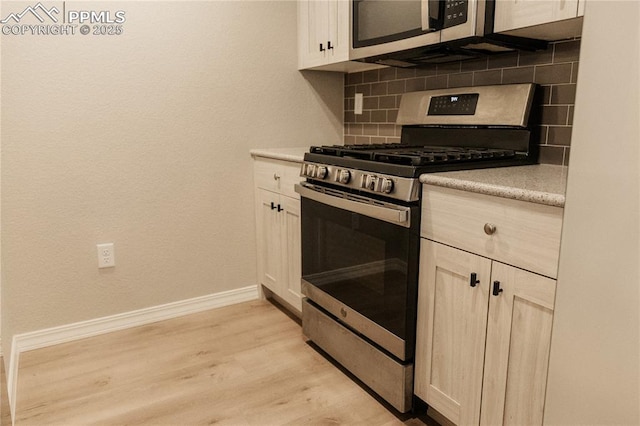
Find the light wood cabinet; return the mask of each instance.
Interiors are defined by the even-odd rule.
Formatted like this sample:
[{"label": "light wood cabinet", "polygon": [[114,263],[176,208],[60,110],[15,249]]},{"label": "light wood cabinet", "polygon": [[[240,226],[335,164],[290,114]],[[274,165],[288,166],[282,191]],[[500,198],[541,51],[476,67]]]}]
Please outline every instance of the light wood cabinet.
[{"label": "light wood cabinet", "polygon": [[[455,424],[478,424],[480,411],[489,291],[488,281],[491,273],[491,260],[450,247],[422,239],[418,303],[414,393]],[[471,273],[475,273],[481,282],[474,287],[470,287]]]},{"label": "light wood cabinet", "polygon": [[527,37],[551,41],[580,36],[582,28],[582,17],[584,13],[584,0],[503,0],[495,2],[495,9],[494,32],[523,37]]},{"label": "light wood cabinet", "polygon": [[[539,247],[536,241],[527,237],[530,232],[537,233],[561,219],[562,209],[527,203],[521,204],[489,196],[425,185],[423,195],[423,218],[418,302],[415,372],[415,394],[450,421],[459,425],[542,424],[556,280],[530,271],[540,267],[538,262],[527,263],[528,271],[517,266],[522,253],[543,248],[559,250],[555,244]],[[540,239],[559,240],[560,228],[553,226],[540,235]],[[452,230],[439,232],[444,225],[453,226]],[[494,225],[484,231],[484,222]],[[557,253],[551,258],[557,268]],[[549,271],[546,261],[542,261],[543,269]],[[523,213],[528,206],[533,216]],[[524,237],[518,241],[518,228]],[[549,275],[555,276],[554,268]]]},{"label": "light wood cabinet", "polygon": [[309,69],[343,72],[355,72],[381,68],[381,65],[368,64],[349,60],[350,27],[350,14],[351,0],[298,0],[298,70]]},{"label": "light wood cabinet", "polygon": [[[482,393],[481,425],[541,425],[544,405],[556,284],[555,280],[493,261],[492,266],[491,283]],[[494,286],[499,288],[499,294],[494,292]]]},{"label": "light wood cabinet", "polygon": [[[421,223],[421,234],[426,238],[446,244],[553,278],[557,277],[563,209],[559,207],[545,205],[429,185],[424,185],[423,202],[424,211]],[[484,231],[485,225],[494,226],[496,230],[489,235]]]},{"label": "light wood cabinet", "polygon": [[258,264],[258,283],[266,288],[299,313],[302,299],[300,285],[301,274],[300,223],[300,200],[293,188],[294,183],[299,181],[299,164],[276,160],[257,158],[254,163],[257,250]]}]

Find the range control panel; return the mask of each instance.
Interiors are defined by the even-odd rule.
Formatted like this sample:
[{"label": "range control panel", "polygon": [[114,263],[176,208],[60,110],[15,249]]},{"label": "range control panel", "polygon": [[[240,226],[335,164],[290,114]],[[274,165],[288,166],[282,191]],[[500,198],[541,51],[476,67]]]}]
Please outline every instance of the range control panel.
[{"label": "range control panel", "polygon": [[427,114],[431,116],[446,115],[474,115],[476,111],[479,95],[478,93],[466,94],[461,94],[437,96],[431,98]]},{"label": "range control panel", "polygon": [[379,174],[369,172],[360,170],[324,164],[319,164],[305,161],[302,165],[300,176],[315,181],[323,181],[330,184],[342,187],[350,188],[359,192],[374,193],[396,199],[407,201],[417,201],[419,198],[419,193],[421,186],[418,179]]}]

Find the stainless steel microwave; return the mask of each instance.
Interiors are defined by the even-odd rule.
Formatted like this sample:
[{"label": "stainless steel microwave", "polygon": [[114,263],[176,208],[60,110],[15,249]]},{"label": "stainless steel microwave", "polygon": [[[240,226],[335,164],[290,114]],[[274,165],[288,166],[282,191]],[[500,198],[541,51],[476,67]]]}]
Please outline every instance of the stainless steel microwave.
[{"label": "stainless steel microwave", "polygon": [[352,0],[352,26],[350,59],[395,66],[411,66],[427,63],[445,62],[483,55],[511,51],[517,49],[534,50],[546,48],[546,42],[502,35],[493,33],[493,20],[496,0]]}]

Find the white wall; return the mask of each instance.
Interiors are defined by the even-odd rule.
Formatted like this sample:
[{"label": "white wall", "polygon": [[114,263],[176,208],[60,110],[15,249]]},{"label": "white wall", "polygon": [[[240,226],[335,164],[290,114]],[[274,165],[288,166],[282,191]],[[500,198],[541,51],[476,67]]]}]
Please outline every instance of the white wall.
[{"label": "white wall", "polygon": [[[2,36],[2,141],[2,338],[6,355],[12,335],[100,317],[255,284],[256,274],[251,149],[342,142],[343,76],[337,73],[299,73],[296,69],[296,4],[292,1],[213,1],[209,2],[67,2],[67,8],[91,10],[125,10],[127,19],[122,36]],[[97,270],[96,243],[115,242],[116,268]],[[2,16],[22,10],[31,3],[2,2]]]},{"label": "white wall", "polygon": [[640,425],[640,249],[640,172],[640,3],[633,1],[589,1],[586,5],[568,179],[552,342],[545,417],[547,425]]}]

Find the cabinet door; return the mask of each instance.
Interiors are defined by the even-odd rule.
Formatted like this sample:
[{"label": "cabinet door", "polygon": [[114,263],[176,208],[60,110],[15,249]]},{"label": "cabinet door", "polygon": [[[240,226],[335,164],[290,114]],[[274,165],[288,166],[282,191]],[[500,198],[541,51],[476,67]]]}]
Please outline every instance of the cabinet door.
[{"label": "cabinet door", "polygon": [[541,425],[544,404],[556,281],[548,278],[496,262],[493,262],[492,280],[498,282],[502,291],[495,295],[490,296],[484,375],[481,425]]},{"label": "cabinet door", "polygon": [[258,271],[260,283],[276,293],[280,293],[281,278],[281,260],[282,246],[280,217],[277,213],[277,209],[272,209],[272,202],[275,207],[279,202],[279,195],[262,189],[256,189],[257,213],[258,267]]},{"label": "cabinet door", "polygon": [[329,0],[298,0],[298,41],[299,45],[298,56],[298,65],[299,69],[321,65],[327,61],[327,47],[329,24]]},{"label": "cabinet door", "polygon": [[349,61],[350,30],[352,26],[350,21],[351,15],[350,11],[351,5],[351,1],[341,0],[330,0],[328,8],[329,12],[329,20],[328,35],[332,45],[329,61],[333,63],[345,61]]},{"label": "cabinet door", "polygon": [[355,61],[349,61],[351,18],[351,0],[298,0],[298,70],[311,69],[339,72],[357,72],[383,68],[381,65],[364,63]]},{"label": "cabinet door", "polygon": [[502,0],[495,3],[495,13],[494,32],[500,32],[558,21],[566,19],[575,18],[578,14],[578,0]]},{"label": "cabinet door", "polygon": [[[424,239],[421,242],[421,254],[418,307],[415,371],[415,394],[455,424],[479,424],[489,290],[491,267],[491,260]],[[478,282],[472,287],[472,273]]]},{"label": "cabinet door", "polygon": [[300,211],[300,201],[286,196],[281,196],[280,200],[283,210],[279,213],[282,227],[281,237],[282,239],[281,244],[282,250],[283,290],[282,297],[290,304],[300,312],[302,307],[301,284],[301,234]]}]

